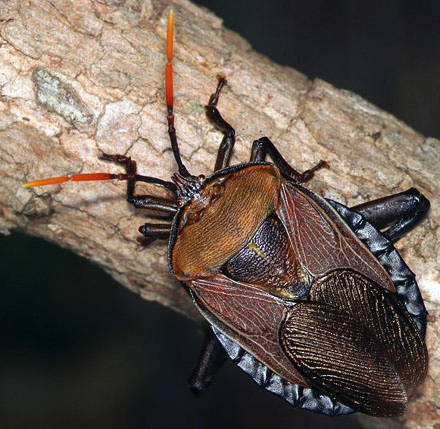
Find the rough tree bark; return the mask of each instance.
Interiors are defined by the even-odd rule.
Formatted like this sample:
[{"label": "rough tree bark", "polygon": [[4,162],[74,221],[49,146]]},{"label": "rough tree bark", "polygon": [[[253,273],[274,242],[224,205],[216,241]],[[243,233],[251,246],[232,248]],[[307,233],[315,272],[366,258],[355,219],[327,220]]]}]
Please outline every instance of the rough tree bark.
[{"label": "rough tree bark", "polygon": [[[35,1],[11,0],[0,4],[0,231],[6,233],[15,228],[52,241],[96,262],[122,284],[149,300],[155,300],[192,318],[198,317],[187,296],[168,273],[165,246],[157,243],[144,250],[136,243],[137,227],[145,222],[145,214],[130,207],[123,198],[124,185],[120,183],[69,184],[47,188],[23,189],[20,184],[31,179],[82,172],[117,171],[117,167],[99,161],[96,156],[99,151],[128,154],[138,161],[142,173],[168,179],[175,168],[166,133],[163,87],[165,22],[170,1],[67,0]],[[404,257],[417,276],[430,314],[427,341],[431,358],[429,376],[404,418],[387,421],[360,416],[365,426],[419,428],[440,427],[439,333],[440,299],[438,196],[440,192],[439,140],[424,137],[390,115],[350,92],[337,89],[319,79],[312,81],[295,70],[277,65],[253,51],[243,39],[222,27],[220,18],[183,0],[172,1],[176,14],[175,88],[177,128],[184,160],[194,174],[211,172],[221,136],[206,122],[203,106],[216,85],[215,74],[225,73],[230,82],[221,99],[221,110],[236,128],[238,135],[233,162],[248,160],[251,140],[267,134],[295,167],[305,169],[322,159],[328,160],[332,168],[319,173],[309,186],[316,192],[350,205],[414,187],[420,189],[433,203],[429,218],[398,245]]]}]

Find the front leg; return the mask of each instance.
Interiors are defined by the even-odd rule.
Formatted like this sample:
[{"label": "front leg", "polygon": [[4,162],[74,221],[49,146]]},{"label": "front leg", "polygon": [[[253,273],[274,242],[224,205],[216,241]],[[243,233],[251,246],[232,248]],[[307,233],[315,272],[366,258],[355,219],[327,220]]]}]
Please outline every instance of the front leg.
[{"label": "front leg", "polygon": [[[102,160],[114,162],[123,166],[126,172],[123,179],[127,180],[127,201],[135,207],[143,209],[148,209],[154,212],[154,217],[165,213],[165,218],[169,221],[173,218],[177,211],[176,196],[176,186],[174,183],[165,181],[157,178],[137,174],[137,169],[136,162],[129,157],[122,155],[102,153],[99,156]],[[168,239],[171,231],[171,224],[169,222],[161,224],[155,224],[147,223],[140,227],[139,232],[144,236],[137,239],[141,245],[146,246],[150,244],[157,239]],[[135,190],[136,182],[141,182],[154,184],[165,188],[173,193],[174,199],[169,199],[151,195],[136,195]]]},{"label": "front leg", "polygon": [[266,155],[270,155],[274,163],[284,175],[300,183],[308,182],[314,176],[314,172],[322,168],[329,168],[329,164],[325,161],[321,161],[312,168],[301,173],[293,169],[286,161],[270,140],[266,137],[263,137],[253,142],[250,162],[258,162],[265,161]]},{"label": "front leg", "polygon": [[223,133],[223,138],[219,148],[214,169],[215,172],[228,166],[229,162],[235,142],[235,131],[229,123],[224,120],[217,108],[217,105],[222,88],[226,85],[227,81],[223,76],[218,76],[218,85],[216,91],[211,95],[208,103],[205,107],[206,111],[206,115],[209,121],[215,128]]},{"label": "front leg", "polygon": [[374,226],[378,229],[382,229],[389,226],[382,234],[393,243],[397,241],[414,228],[423,220],[430,208],[430,202],[416,188],[412,188],[406,191],[378,199],[355,206],[350,209],[361,214]]},{"label": "front leg", "polygon": [[164,187],[173,193],[175,198],[176,192],[176,187],[174,183],[165,181],[161,179],[141,175],[137,174],[137,169],[136,162],[129,157],[122,155],[118,155],[103,153],[98,157],[102,160],[114,162],[123,166],[126,170],[127,190],[127,201],[135,207],[138,208],[149,209],[154,211],[163,212],[172,217],[177,211],[176,201],[173,199],[168,199],[150,195],[135,195],[135,188],[136,182],[142,182],[154,184]]}]

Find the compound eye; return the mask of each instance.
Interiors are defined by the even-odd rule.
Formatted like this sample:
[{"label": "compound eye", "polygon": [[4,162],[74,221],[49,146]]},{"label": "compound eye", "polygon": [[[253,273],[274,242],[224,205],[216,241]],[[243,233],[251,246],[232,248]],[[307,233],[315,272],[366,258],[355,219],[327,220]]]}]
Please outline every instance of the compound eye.
[{"label": "compound eye", "polygon": [[189,225],[193,224],[199,221],[204,214],[204,212],[205,211],[201,210],[200,211],[192,213],[188,215],[187,222],[186,224]]},{"label": "compound eye", "polygon": [[216,184],[212,187],[212,191],[210,199],[210,204],[214,203],[223,195],[224,191],[224,186],[220,184]]}]

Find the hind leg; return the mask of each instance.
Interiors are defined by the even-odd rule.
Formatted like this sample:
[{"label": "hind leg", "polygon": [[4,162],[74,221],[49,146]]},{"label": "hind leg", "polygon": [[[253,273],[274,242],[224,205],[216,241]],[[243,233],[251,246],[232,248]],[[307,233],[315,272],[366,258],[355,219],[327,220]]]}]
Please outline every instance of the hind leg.
[{"label": "hind leg", "polygon": [[211,382],[214,376],[218,371],[226,360],[227,356],[225,351],[210,328],[208,328],[201,350],[198,361],[189,380],[190,387],[193,392],[197,394],[201,393],[207,389]]},{"label": "hind leg", "polygon": [[382,234],[393,243],[397,241],[414,228],[421,222],[426,215],[430,207],[429,201],[414,187],[406,191],[378,199],[352,207],[351,209],[363,215],[365,219],[378,229],[382,229],[388,227]]}]

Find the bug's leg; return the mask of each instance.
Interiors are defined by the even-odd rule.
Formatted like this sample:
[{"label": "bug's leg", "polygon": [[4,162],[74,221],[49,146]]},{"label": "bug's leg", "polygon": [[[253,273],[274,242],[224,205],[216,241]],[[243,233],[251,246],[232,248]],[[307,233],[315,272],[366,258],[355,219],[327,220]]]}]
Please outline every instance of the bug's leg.
[{"label": "bug's leg", "polygon": [[158,224],[146,223],[139,228],[139,232],[145,236],[146,237],[165,238],[169,238],[168,237],[171,231],[171,226],[172,225],[163,223],[164,224]]},{"label": "bug's leg", "polygon": [[171,224],[167,223],[158,224],[146,223],[139,228],[139,232],[144,236],[137,240],[142,246],[147,246],[157,239],[168,239],[171,232]]},{"label": "bug's leg", "polygon": [[225,168],[229,165],[229,162],[235,142],[235,131],[223,118],[217,109],[217,105],[222,88],[226,85],[227,82],[224,76],[218,76],[218,83],[216,91],[211,95],[208,103],[205,107],[207,117],[210,123],[219,131],[223,133],[223,138],[219,148],[214,169],[214,171]]},{"label": "bug's leg", "polygon": [[423,219],[427,213],[430,207],[429,201],[416,188],[412,188],[406,191],[371,201],[352,207],[351,209],[363,215],[367,221],[373,224],[376,228],[381,229],[388,227],[382,234],[393,243],[397,241],[419,224]]},{"label": "bug's leg", "polygon": [[314,172],[322,168],[329,168],[329,164],[325,161],[321,161],[312,168],[301,173],[295,170],[288,164],[274,145],[267,137],[263,137],[253,142],[250,162],[260,162],[265,160],[266,155],[270,155],[274,163],[281,171],[285,175],[301,183],[309,181],[314,176]]},{"label": "bug's leg", "polygon": [[175,193],[175,187],[174,183],[165,181],[147,176],[138,175],[137,172],[136,162],[129,157],[122,155],[112,155],[104,153],[101,153],[99,157],[104,160],[110,161],[124,166],[126,171],[127,187],[127,201],[132,204],[137,208],[142,208],[162,212],[172,217],[177,212],[177,207],[174,200],[148,195],[135,195],[135,186],[136,182],[140,182],[153,183],[162,186]]},{"label": "bug's leg", "polygon": [[206,331],[205,338],[200,353],[198,361],[189,380],[189,384],[192,391],[197,394],[201,393],[207,389],[216,373],[227,359],[226,352],[210,328]]}]

